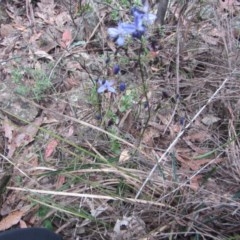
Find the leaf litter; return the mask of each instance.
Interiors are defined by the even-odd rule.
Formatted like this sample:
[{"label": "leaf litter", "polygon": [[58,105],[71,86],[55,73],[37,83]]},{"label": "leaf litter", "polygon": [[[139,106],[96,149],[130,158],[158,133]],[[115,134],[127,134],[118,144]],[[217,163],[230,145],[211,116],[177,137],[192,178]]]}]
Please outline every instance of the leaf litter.
[{"label": "leaf litter", "polygon": [[[118,25],[112,6],[117,9],[123,22],[132,22],[128,7],[116,1],[106,4],[95,1],[73,1],[70,7],[66,1],[42,0],[30,4],[25,11],[19,11],[19,6],[25,6],[24,2],[14,1],[12,5],[3,1],[5,18],[0,18],[1,27],[0,32],[0,78],[12,95],[0,90],[0,121],[3,138],[0,142],[5,157],[14,163],[14,167],[28,173],[25,177],[15,170],[10,185],[32,189],[34,184],[42,189],[111,196],[112,201],[100,201],[84,198],[50,195],[43,201],[40,195],[33,195],[40,200],[26,216],[14,204],[27,205],[33,200],[15,192],[6,191],[3,196],[2,214],[5,207],[9,212],[1,215],[0,226],[2,230],[17,226],[22,227],[38,225],[37,215],[45,205],[45,217],[54,215],[51,227],[68,239],[138,239],[143,238],[162,239],[171,238],[174,231],[176,238],[182,239],[193,238],[226,239],[237,235],[239,227],[239,199],[231,199],[239,189],[239,112],[236,106],[239,101],[240,88],[237,75],[230,73],[239,68],[237,42],[239,38],[236,26],[239,7],[237,1],[218,1],[217,7],[210,2],[194,0],[183,5],[178,1],[172,1],[161,38],[153,31],[148,33],[156,38],[147,48],[150,52],[142,66],[143,74],[139,71],[137,57],[140,51],[140,41],[125,38],[126,49],[117,48],[107,36],[107,29]],[[136,201],[124,202],[120,199],[134,198],[156,163],[169,146],[216,90],[229,73],[232,79],[184,133],[170,153],[165,156]],[[97,94],[96,78],[104,81],[104,77],[116,85],[124,80],[126,92],[104,93],[109,89]],[[109,132],[137,147],[132,149],[105,132]],[[8,163],[1,158],[1,174],[8,170]],[[112,76],[112,68],[117,64],[121,67],[116,77]],[[76,212],[82,213],[77,218],[78,225],[73,225],[71,220]],[[142,75],[147,80],[147,94],[143,91]],[[19,94],[27,100],[24,104],[11,104],[20,102]],[[37,108],[29,112],[27,103]],[[104,130],[100,132],[89,126],[96,126]],[[78,120],[91,124],[83,127]],[[49,80],[52,87],[42,87]],[[178,26],[172,19],[173,14],[178,21]],[[27,93],[26,88],[31,88],[33,92]],[[209,9],[203,16],[203,9]],[[165,203],[160,207],[155,203]],[[44,71],[43,76],[37,70]],[[179,120],[184,118],[184,124]],[[55,210],[51,212],[49,206]]]}]

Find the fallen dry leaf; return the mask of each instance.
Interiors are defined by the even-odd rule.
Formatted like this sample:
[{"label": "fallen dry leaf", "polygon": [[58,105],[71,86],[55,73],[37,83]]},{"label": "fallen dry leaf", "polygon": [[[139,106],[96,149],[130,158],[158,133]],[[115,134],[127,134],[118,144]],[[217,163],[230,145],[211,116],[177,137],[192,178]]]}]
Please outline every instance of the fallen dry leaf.
[{"label": "fallen dry leaf", "polygon": [[20,220],[19,224],[20,228],[27,228],[27,225],[25,221],[21,220]]},{"label": "fallen dry leaf", "polygon": [[213,125],[215,123],[219,122],[221,119],[222,118],[216,117],[213,115],[209,114],[205,116],[201,121],[204,125],[209,126]]},{"label": "fallen dry leaf", "polygon": [[153,147],[155,146],[154,142],[154,138],[159,136],[159,134],[154,128],[150,127],[149,127],[145,130],[142,140],[144,143],[145,144],[149,147]]},{"label": "fallen dry leaf", "polygon": [[67,22],[71,20],[70,16],[68,12],[63,12],[61,13],[60,13],[56,16],[55,21],[56,24],[58,28],[62,28]]},{"label": "fallen dry leaf", "polygon": [[196,176],[195,176],[190,179],[190,187],[193,191],[197,191],[198,190],[200,186],[200,182],[202,181],[202,175],[198,175]]},{"label": "fallen dry leaf", "polygon": [[40,117],[36,118],[33,123],[30,124],[21,128],[20,129],[21,132],[18,137],[19,139],[15,140],[18,147],[20,146],[24,146],[28,144],[33,141],[39,129],[39,126],[41,126],[43,119],[41,115]]},{"label": "fallen dry leaf", "polygon": [[7,141],[10,142],[12,141],[13,133],[13,132],[15,128],[13,124],[12,124],[7,117],[5,117],[3,123],[3,129],[5,133],[5,137],[9,140]]},{"label": "fallen dry leaf", "polygon": [[34,122],[26,126],[19,128],[19,126],[15,125],[10,121],[6,119],[5,118],[3,126],[5,133],[5,135],[8,139],[8,157],[12,157],[15,151],[18,147],[22,147],[27,145],[28,144],[33,141],[38,131],[38,127],[41,126],[43,118],[41,117],[37,118],[36,118]]},{"label": "fallen dry leaf", "polygon": [[0,30],[0,34],[3,38],[5,37],[9,37],[9,36],[14,34],[15,32],[16,34],[16,29],[10,24],[1,24]]},{"label": "fallen dry leaf", "polygon": [[129,160],[130,158],[130,156],[128,150],[127,151],[126,149],[122,151],[119,158],[119,163],[123,163]]},{"label": "fallen dry leaf", "polygon": [[34,54],[39,58],[44,58],[48,59],[52,61],[54,60],[52,56],[46,52],[42,50],[36,50],[35,52],[34,50]]},{"label": "fallen dry leaf", "polygon": [[62,188],[62,186],[66,181],[66,177],[62,175],[59,175],[57,179],[56,185],[56,189],[59,189],[61,186]]},{"label": "fallen dry leaf", "polygon": [[71,31],[67,29],[67,30],[64,31],[62,35],[61,46],[64,48],[68,47],[71,43],[72,41],[72,35]]},{"label": "fallen dry leaf", "polygon": [[21,219],[24,214],[24,211],[16,211],[11,213],[0,221],[0,231],[4,231],[4,230],[8,229],[14,225],[16,225]]},{"label": "fallen dry leaf", "polygon": [[53,139],[49,141],[47,145],[45,150],[44,157],[46,159],[50,157],[55,150],[58,144],[58,141],[55,139]]},{"label": "fallen dry leaf", "polygon": [[[194,171],[196,171],[200,169],[203,165],[210,163],[213,159],[205,159],[195,160],[189,157],[181,155],[182,154],[176,154],[176,157],[179,162],[181,162],[182,166],[182,168],[186,169],[190,169]],[[218,163],[223,161],[224,160],[220,158],[216,158],[211,164],[213,164]]]}]

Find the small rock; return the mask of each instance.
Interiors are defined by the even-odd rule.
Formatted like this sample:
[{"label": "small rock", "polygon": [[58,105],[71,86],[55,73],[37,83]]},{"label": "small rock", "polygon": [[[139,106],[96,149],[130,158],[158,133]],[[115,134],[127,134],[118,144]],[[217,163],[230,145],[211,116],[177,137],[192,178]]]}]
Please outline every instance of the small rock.
[{"label": "small rock", "polygon": [[[30,103],[22,97],[19,96],[13,93],[9,92],[5,90],[4,92],[0,92],[0,107],[3,109],[2,114],[3,115],[7,114],[9,118],[15,122],[23,124],[27,124],[27,122],[32,122],[36,117],[38,113],[38,109],[32,104]],[[12,116],[15,115],[16,117]],[[20,120],[22,119],[23,121]]]}]

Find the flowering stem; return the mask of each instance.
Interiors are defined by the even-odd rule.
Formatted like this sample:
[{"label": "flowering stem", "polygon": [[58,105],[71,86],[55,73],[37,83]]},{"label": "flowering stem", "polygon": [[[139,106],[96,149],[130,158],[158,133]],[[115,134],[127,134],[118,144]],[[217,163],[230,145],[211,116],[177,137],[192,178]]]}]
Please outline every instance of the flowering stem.
[{"label": "flowering stem", "polygon": [[138,54],[138,61],[140,72],[141,80],[142,82],[143,94],[146,100],[147,104],[147,111],[148,113],[147,118],[144,125],[139,138],[137,145],[137,147],[139,146],[143,137],[145,131],[148,125],[149,119],[150,121],[151,113],[151,109],[149,103],[149,99],[147,93],[147,84],[145,80],[143,66],[142,67],[141,57],[141,53],[143,49],[143,42],[141,39],[141,43],[140,50]]}]

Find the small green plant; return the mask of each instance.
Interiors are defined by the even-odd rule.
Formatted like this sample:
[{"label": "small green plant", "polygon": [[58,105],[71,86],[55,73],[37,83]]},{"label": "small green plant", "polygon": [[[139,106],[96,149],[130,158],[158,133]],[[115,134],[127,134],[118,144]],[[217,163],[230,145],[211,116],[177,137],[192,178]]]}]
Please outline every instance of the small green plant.
[{"label": "small green plant", "polygon": [[82,4],[78,7],[76,16],[80,16],[87,13],[87,12],[91,12],[92,10],[92,9],[91,5],[86,3],[87,4]]},{"label": "small green plant", "polygon": [[[50,80],[45,72],[39,69],[35,69],[25,68],[21,71],[18,69],[13,69],[11,73],[11,75],[13,82],[17,85],[15,90],[16,92],[17,93],[21,95],[34,97],[36,100],[40,100],[42,97],[44,92],[52,86],[52,84]],[[23,81],[27,79],[29,79],[29,85],[26,85],[25,81]]]},{"label": "small green plant", "polygon": [[29,93],[29,89],[25,86],[23,85],[21,85],[17,87],[15,91],[16,91],[17,94],[22,95],[23,95],[23,96],[28,94]]},{"label": "small green plant", "polygon": [[40,206],[38,210],[38,216],[41,218],[45,217],[46,215],[50,210],[50,208],[45,206]]},{"label": "small green plant", "polygon": [[117,9],[113,9],[113,10],[110,15],[112,20],[115,21],[117,21],[119,18],[119,11]]},{"label": "small green plant", "polygon": [[99,97],[97,93],[97,87],[95,86],[91,88],[90,87],[90,92],[91,93],[87,94],[87,99],[90,104],[94,106],[97,106],[99,103]]},{"label": "small green plant", "polygon": [[19,82],[21,81],[23,76],[23,72],[22,72],[18,69],[14,69],[11,73],[11,77],[13,81],[13,82],[17,84],[17,83],[21,83]]},{"label": "small green plant", "polygon": [[[110,138],[110,148],[111,152],[113,152],[115,154],[120,154],[121,150],[121,146],[118,140],[114,138]],[[117,135],[117,132],[113,127],[110,131],[112,134]]]},{"label": "small green plant", "polygon": [[127,93],[126,94],[122,96],[120,100],[120,104],[119,111],[121,112],[125,112],[133,106],[135,102],[136,96],[137,98],[136,92],[133,90],[129,90],[125,92]]},{"label": "small green plant", "polygon": [[46,73],[39,69],[27,69],[27,72],[32,79],[36,81],[35,82],[33,86],[32,91],[34,95],[34,97],[38,100],[40,100],[42,96],[43,93],[52,86],[52,84],[50,80],[46,74]]},{"label": "small green plant", "polygon": [[52,221],[48,219],[47,219],[43,221],[43,226],[48,229],[50,230],[54,230],[53,229]]},{"label": "small green plant", "polygon": [[[48,213],[51,209],[50,208],[43,205],[41,205],[38,210],[37,215],[41,218],[45,218]],[[46,218],[43,222],[43,226],[48,229],[51,230],[53,229],[52,222],[51,220],[47,219]]]},{"label": "small green plant", "polygon": [[105,115],[105,118],[106,120],[110,120],[114,122],[115,124],[117,122],[118,118],[116,114],[111,110],[110,109],[108,110],[107,111]]}]

